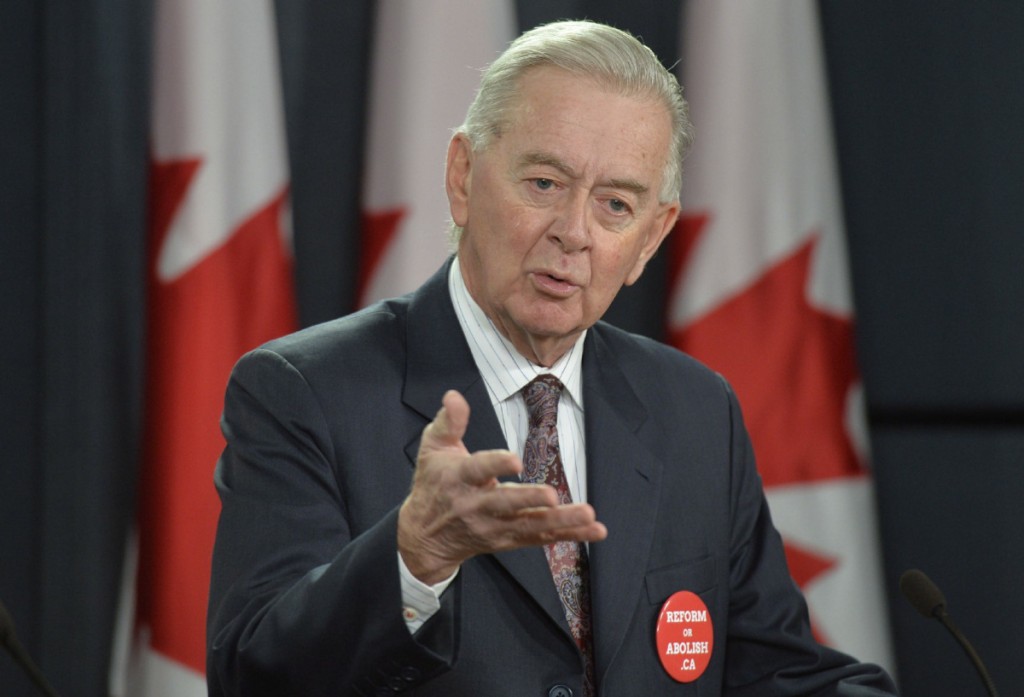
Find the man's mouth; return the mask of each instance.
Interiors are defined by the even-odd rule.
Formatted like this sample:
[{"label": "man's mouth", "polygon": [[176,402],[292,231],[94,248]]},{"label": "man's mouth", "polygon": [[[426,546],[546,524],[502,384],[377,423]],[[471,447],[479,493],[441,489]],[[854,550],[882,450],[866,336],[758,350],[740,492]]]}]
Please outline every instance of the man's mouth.
[{"label": "man's mouth", "polygon": [[542,271],[537,271],[532,274],[535,283],[539,289],[549,294],[561,297],[566,297],[574,293],[580,287],[568,279],[557,275]]}]

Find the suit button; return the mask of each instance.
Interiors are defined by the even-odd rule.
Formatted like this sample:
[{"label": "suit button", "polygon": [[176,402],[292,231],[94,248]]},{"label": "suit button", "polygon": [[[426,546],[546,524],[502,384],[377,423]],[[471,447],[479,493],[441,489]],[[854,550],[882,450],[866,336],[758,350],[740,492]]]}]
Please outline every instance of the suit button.
[{"label": "suit button", "polygon": [[417,668],[413,666],[406,666],[401,670],[400,675],[403,680],[407,682],[415,682],[420,678],[421,674]]},{"label": "suit button", "polygon": [[573,697],[573,692],[569,687],[564,685],[555,685],[548,691],[548,697]]}]

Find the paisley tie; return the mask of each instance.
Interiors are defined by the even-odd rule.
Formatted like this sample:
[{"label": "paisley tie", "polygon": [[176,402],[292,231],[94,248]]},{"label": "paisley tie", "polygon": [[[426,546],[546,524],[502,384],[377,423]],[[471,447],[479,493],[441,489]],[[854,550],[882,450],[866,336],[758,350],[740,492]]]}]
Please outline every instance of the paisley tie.
[{"label": "paisley tie", "polygon": [[[561,459],[556,424],[558,400],[564,385],[553,375],[545,374],[536,378],[522,389],[529,415],[529,426],[523,458],[524,468],[523,480],[532,483],[547,483],[557,490],[560,503],[564,504],[572,502]],[[544,549],[571,632],[583,656],[585,669],[584,694],[588,697],[595,695],[588,557],[584,543],[571,541],[561,541],[546,545]]]}]

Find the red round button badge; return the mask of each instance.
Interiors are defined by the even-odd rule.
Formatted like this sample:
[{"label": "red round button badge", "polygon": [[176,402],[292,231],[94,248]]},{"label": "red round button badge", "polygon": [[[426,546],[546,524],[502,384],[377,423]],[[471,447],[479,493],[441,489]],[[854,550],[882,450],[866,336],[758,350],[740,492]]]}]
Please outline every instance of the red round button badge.
[{"label": "red round button badge", "polygon": [[685,683],[693,682],[703,674],[710,661],[713,645],[713,625],[707,607],[698,595],[689,591],[678,591],[668,598],[661,609],[656,629],[656,641],[660,661],[667,674],[678,682]]}]

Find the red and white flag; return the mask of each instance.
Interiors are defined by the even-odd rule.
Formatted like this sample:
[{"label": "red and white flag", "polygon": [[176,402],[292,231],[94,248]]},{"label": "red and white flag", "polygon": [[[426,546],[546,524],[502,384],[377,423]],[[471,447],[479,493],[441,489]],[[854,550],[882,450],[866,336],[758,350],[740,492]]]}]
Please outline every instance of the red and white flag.
[{"label": "red and white flag", "polygon": [[378,3],[376,36],[372,66],[368,136],[363,203],[363,229],[358,298],[361,305],[414,290],[435,271],[450,252],[447,233],[450,218],[443,178],[447,147],[453,128],[461,124],[480,80],[480,70],[496,58],[515,34],[513,1],[481,2],[474,0],[382,0]]},{"label": "red and white flag", "polygon": [[224,444],[218,425],[225,386],[233,364],[247,349],[297,328],[288,204],[289,184],[276,34],[271,0],[160,0],[156,3],[150,215],[150,283],[146,397],[141,472],[136,610],[131,650],[124,676],[112,671],[112,687],[128,695],[205,695],[205,624],[211,556],[219,505],[213,484],[213,470]]},{"label": "red and white flag", "polygon": [[853,315],[841,205],[817,8],[813,0],[729,2],[690,0],[685,23],[683,80],[698,135],[682,190],[683,213],[674,244],[669,320],[672,342],[725,375],[734,386],[743,408],[775,522],[783,536],[791,573],[808,598],[814,632],[822,642],[893,669],[893,663],[883,588],[872,479],[867,468],[867,444],[861,384],[854,356]]}]

